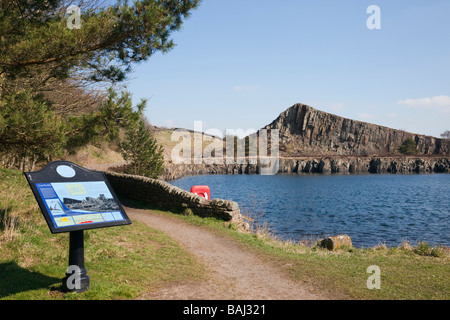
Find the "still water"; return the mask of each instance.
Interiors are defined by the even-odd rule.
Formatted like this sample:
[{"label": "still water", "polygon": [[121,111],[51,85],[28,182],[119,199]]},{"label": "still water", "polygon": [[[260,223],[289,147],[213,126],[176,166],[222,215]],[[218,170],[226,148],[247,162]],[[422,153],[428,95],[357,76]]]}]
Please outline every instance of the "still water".
[{"label": "still water", "polygon": [[211,197],[232,200],[238,202],[244,214],[251,212],[259,218],[259,223],[265,222],[279,238],[297,240],[312,240],[329,235],[348,234],[352,239],[353,245],[357,247],[372,247],[381,243],[389,246],[398,246],[405,238],[414,245],[419,241],[425,241],[433,245],[450,245],[449,223],[450,213],[450,174],[395,175],[391,174],[369,175],[279,175],[271,176],[249,175],[210,175],[181,178],[170,183],[189,192],[192,185],[208,185],[211,189]]}]

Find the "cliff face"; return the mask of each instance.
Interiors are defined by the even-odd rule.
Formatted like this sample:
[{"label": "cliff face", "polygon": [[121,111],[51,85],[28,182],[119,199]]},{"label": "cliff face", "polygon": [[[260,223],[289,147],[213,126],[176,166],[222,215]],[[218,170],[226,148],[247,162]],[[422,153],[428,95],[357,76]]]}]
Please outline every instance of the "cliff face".
[{"label": "cliff face", "polygon": [[369,123],[348,119],[320,111],[304,104],[296,104],[282,113],[277,119],[265,127],[265,129],[278,129],[280,134],[280,152],[287,157],[293,156],[332,155],[344,155],[363,156],[370,155],[385,156],[398,154],[398,147],[408,138],[412,138],[416,143],[420,154],[428,155],[432,154],[441,155],[450,155],[450,140],[446,140],[428,136],[420,135],[393,129]]},{"label": "cliff face", "polygon": [[[450,141],[389,128],[369,123],[348,119],[320,111],[304,104],[296,104],[282,113],[270,124],[263,129],[278,129],[280,140],[280,153],[278,173],[404,173],[450,173]],[[241,164],[225,164],[210,165],[205,163],[199,164],[181,164],[177,165],[168,160],[163,178],[168,181],[186,176],[208,174],[259,174],[265,166],[260,163],[254,164],[245,159]],[[417,144],[418,154],[413,156],[400,155],[398,148],[408,138],[412,138]]]},{"label": "cliff face", "polygon": [[[334,156],[332,157],[309,157],[287,158],[279,159],[278,173],[293,174],[309,173],[340,174],[396,173],[402,174],[421,173],[450,173],[450,158],[445,156],[399,157],[364,157],[342,156]],[[218,174],[228,175],[249,174],[259,174],[262,166],[260,162],[253,164],[246,160],[243,164],[216,165],[200,164],[196,165],[190,164],[183,164],[177,165],[173,164],[166,166],[163,178],[165,180],[174,180],[186,176]]]}]

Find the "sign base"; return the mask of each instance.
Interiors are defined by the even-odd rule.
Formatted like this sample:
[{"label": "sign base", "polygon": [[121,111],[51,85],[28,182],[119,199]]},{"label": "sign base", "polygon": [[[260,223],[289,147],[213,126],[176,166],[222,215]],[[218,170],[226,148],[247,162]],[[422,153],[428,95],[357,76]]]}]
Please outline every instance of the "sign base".
[{"label": "sign base", "polygon": [[87,272],[84,268],[84,275],[82,271],[78,279],[74,280],[73,281],[74,274],[72,273],[66,273],[66,277],[62,279],[62,284],[63,291],[67,292],[71,292],[82,293],[88,290],[90,286],[90,278],[87,274]]},{"label": "sign base", "polygon": [[88,290],[90,285],[90,279],[85,268],[84,261],[84,231],[82,230],[80,231],[74,231],[70,232],[69,257],[69,266],[66,273],[66,276],[63,280],[63,290],[69,292],[75,292],[80,293],[84,292]]}]

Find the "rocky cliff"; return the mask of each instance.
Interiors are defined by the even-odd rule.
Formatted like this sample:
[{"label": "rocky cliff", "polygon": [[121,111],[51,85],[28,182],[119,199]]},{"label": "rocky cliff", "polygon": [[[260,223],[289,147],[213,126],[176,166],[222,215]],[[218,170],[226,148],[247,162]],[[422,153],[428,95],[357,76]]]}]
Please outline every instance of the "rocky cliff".
[{"label": "rocky cliff", "polygon": [[[277,173],[294,174],[307,173],[342,174],[395,173],[409,174],[410,173],[450,173],[450,157],[441,156],[401,157],[392,156],[388,157],[365,157],[343,156],[330,156],[326,157],[309,157],[283,158],[279,159],[279,164]],[[233,175],[242,174],[259,174],[262,167],[260,163],[252,164],[246,161],[241,164],[225,164],[221,165],[195,164],[181,164],[177,165],[173,164],[166,166],[163,178],[166,180],[174,180],[186,176],[217,174]]]},{"label": "rocky cliff", "polygon": [[[280,153],[278,173],[450,173],[450,140],[440,139],[434,137],[416,134],[364,122],[348,119],[317,110],[304,104],[296,104],[282,113],[270,124],[263,129],[278,129],[280,140]],[[205,163],[199,164],[174,164],[166,156],[166,167],[163,178],[167,180],[177,179],[181,177],[206,174],[259,174],[262,167],[260,163],[254,164],[245,159],[241,164],[225,164],[210,165]],[[398,148],[408,138],[412,138],[417,144],[418,155],[413,156],[405,156],[398,153]],[[166,151],[170,156],[171,146],[165,143]]]},{"label": "rocky cliff", "polygon": [[270,124],[264,129],[278,129],[280,136],[280,151],[285,157],[308,156],[340,155],[363,156],[389,156],[398,154],[398,148],[408,137],[416,141],[419,153],[423,155],[450,155],[450,140],[439,139],[434,137],[421,135],[345,118],[317,110],[304,104],[296,104],[282,113]]}]

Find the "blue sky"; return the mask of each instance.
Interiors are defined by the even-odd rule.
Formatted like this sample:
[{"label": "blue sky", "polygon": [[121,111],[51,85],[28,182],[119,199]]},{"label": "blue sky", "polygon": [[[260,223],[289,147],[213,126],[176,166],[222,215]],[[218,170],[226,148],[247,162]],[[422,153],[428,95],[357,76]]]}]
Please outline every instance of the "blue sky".
[{"label": "blue sky", "polygon": [[[316,0],[204,0],[184,24],[181,30],[172,35],[177,46],[167,54],[156,54],[146,62],[136,66],[127,86],[137,103],[141,98],[148,98],[147,116],[152,124],[159,126],[193,128],[195,121],[203,121],[203,129],[258,129],[271,122],[282,112],[296,103],[304,103],[318,109],[345,117],[418,133],[437,136],[450,128],[450,0],[389,0],[344,0],[340,1]],[[381,29],[369,30],[365,23],[371,15],[366,12],[369,5],[377,5],[381,10]]]}]

